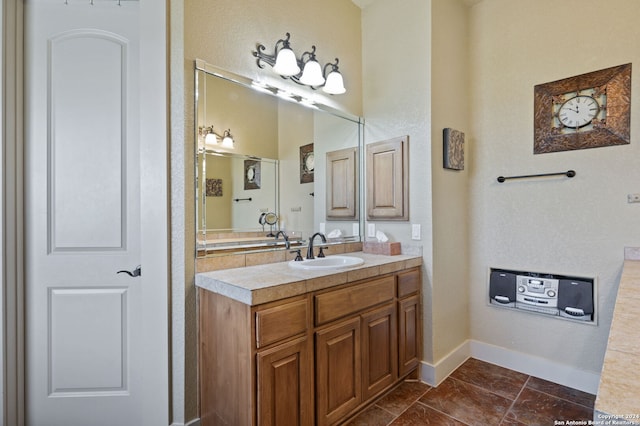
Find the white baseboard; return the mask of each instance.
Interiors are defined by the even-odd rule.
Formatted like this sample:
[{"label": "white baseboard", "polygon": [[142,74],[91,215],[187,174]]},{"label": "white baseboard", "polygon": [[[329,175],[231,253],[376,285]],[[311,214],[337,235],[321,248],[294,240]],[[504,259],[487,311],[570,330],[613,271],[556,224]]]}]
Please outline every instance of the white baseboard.
[{"label": "white baseboard", "polygon": [[546,380],[576,389],[596,395],[600,379],[600,374],[595,372],[583,370],[564,364],[544,358],[535,356],[476,341],[470,340],[471,356],[477,359],[488,362]]},{"label": "white baseboard", "polygon": [[421,363],[420,376],[422,381],[432,386],[436,387],[452,373],[456,369],[470,357],[470,341],[467,340],[444,357],[435,364],[430,364],[423,361]]},{"label": "white baseboard", "polygon": [[199,419],[194,419],[186,423],[173,423],[169,426],[200,426],[200,419],[198,418]]},{"label": "white baseboard", "polygon": [[432,386],[437,386],[467,359],[471,357],[539,378],[593,394],[597,394],[600,377],[599,373],[583,370],[561,363],[481,342],[473,340],[467,340],[435,364],[421,363],[420,377],[422,381]]}]

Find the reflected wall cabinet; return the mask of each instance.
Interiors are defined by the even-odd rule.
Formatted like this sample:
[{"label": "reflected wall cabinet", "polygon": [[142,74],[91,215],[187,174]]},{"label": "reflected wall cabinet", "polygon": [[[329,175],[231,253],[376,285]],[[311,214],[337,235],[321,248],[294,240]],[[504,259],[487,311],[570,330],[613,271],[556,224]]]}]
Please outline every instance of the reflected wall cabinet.
[{"label": "reflected wall cabinet", "polygon": [[357,161],[357,148],[354,147],[330,152],[326,153],[326,162],[327,166],[326,177],[327,198],[326,203],[326,215],[328,220],[357,220],[358,216],[357,178],[358,174]]}]

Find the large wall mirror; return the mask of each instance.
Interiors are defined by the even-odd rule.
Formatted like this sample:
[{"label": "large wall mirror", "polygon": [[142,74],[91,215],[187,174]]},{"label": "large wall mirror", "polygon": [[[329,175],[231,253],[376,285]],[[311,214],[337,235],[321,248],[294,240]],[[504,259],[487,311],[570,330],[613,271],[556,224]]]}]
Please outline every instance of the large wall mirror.
[{"label": "large wall mirror", "polygon": [[304,105],[300,97],[283,98],[275,88],[258,86],[247,79],[227,72],[200,61],[196,61],[195,71],[196,91],[196,205],[197,257],[232,254],[241,252],[285,249],[282,237],[274,238],[279,231],[286,233],[292,244],[304,244],[313,233],[322,231],[331,243],[359,242],[363,229],[363,222],[359,207],[362,203],[361,174],[363,123],[361,119],[317,105]]}]

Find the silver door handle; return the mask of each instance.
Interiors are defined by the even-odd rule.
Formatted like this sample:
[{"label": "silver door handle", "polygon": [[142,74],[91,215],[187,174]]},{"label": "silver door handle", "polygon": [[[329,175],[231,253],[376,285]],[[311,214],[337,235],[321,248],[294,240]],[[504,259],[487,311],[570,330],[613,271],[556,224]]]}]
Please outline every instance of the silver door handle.
[{"label": "silver door handle", "polygon": [[131,277],[137,277],[141,276],[141,265],[138,265],[133,271],[121,270],[117,272],[117,274],[124,273],[128,274]]}]

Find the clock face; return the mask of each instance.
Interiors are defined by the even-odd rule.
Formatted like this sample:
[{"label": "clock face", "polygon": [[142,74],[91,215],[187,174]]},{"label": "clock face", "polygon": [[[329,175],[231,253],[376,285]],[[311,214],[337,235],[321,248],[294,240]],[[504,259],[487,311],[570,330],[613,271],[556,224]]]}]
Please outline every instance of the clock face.
[{"label": "clock face", "polygon": [[580,128],[590,124],[600,111],[600,107],[598,103],[593,97],[584,95],[579,95],[566,100],[560,107],[558,111],[558,119],[563,126],[574,128]]},{"label": "clock face", "polygon": [[255,177],[255,168],[252,166],[251,166],[247,169],[246,174],[247,180],[252,183]]},{"label": "clock face", "polygon": [[587,88],[553,96],[552,114],[553,114],[551,127],[556,132],[563,134],[585,133],[593,130],[598,126],[604,125],[606,121],[607,96],[606,91],[596,87],[597,88]]},{"label": "clock face", "polygon": [[305,158],[305,166],[306,168],[309,172],[314,171],[315,163],[314,153],[313,152],[309,152]]}]

